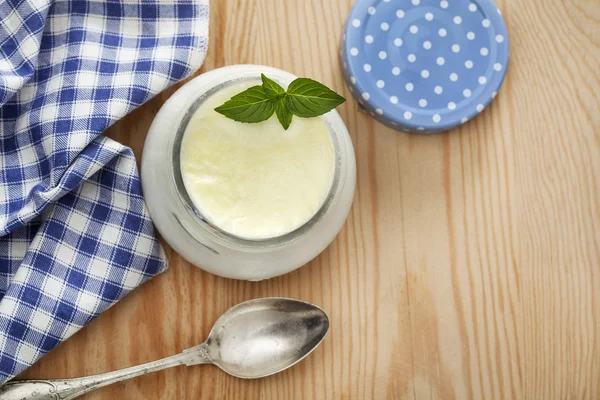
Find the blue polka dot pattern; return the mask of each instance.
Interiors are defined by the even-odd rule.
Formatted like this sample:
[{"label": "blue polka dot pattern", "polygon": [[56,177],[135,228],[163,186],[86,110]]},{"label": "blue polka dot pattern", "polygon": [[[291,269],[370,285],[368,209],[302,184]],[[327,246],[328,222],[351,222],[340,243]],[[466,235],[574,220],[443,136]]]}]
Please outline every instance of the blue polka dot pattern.
[{"label": "blue polka dot pattern", "polygon": [[479,114],[496,95],[505,77],[509,54],[507,30],[499,8],[490,0],[357,0],[346,25],[341,55],[344,74],[351,91],[358,101],[372,116],[395,129],[419,133],[434,133],[449,129],[466,122]]}]

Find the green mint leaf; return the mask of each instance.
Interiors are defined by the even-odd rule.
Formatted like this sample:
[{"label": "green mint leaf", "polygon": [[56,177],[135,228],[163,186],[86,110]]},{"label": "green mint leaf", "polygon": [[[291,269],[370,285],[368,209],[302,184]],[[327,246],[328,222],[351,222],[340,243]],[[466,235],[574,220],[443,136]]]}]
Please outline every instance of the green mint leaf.
[{"label": "green mint leaf", "polygon": [[248,123],[255,123],[267,120],[272,116],[275,111],[275,107],[274,102],[269,99],[262,86],[254,86],[236,95],[219,107],[215,108],[215,111],[227,117],[236,121]]},{"label": "green mint leaf", "polygon": [[261,74],[261,77],[263,84],[262,86],[267,97],[272,100],[277,100],[285,95],[285,89],[276,82],[270,79],[263,74]]},{"label": "green mint leaf", "polygon": [[298,78],[289,85],[287,92],[287,105],[290,112],[297,116],[306,118],[320,116],[330,111],[345,102],[345,98],[341,96],[321,83],[308,78]]},{"label": "green mint leaf", "polygon": [[289,110],[286,104],[287,100],[285,96],[276,101],[275,108],[276,115],[284,130],[288,129],[292,121],[293,115]]}]

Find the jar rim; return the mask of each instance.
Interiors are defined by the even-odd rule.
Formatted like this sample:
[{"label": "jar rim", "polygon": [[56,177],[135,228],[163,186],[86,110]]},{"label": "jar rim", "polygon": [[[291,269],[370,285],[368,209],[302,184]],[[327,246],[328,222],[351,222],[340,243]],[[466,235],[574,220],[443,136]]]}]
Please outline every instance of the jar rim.
[{"label": "jar rim", "polygon": [[[252,70],[235,76],[229,75],[211,82],[210,86],[199,94],[185,111],[177,127],[172,150],[172,164],[173,178],[177,194],[191,218],[201,229],[215,240],[243,247],[269,247],[280,246],[293,241],[307,232],[326,215],[339,189],[341,173],[341,150],[334,124],[327,118],[327,114],[321,117],[327,126],[334,149],[334,174],[330,189],[324,201],[312,217],[292,231],[276,236],[264,238],[246,238],[226,231],[215,224],[200,211],[191,198],[185,185],[181,168],[181,152],[186,132],[192,119],[203,103],[216,93],[228,87],[241,83],[252,81],[260,82],[260,73]],[[271,74],[270,78],[283,85],[291,82],[288,74],[275,75]]]}]

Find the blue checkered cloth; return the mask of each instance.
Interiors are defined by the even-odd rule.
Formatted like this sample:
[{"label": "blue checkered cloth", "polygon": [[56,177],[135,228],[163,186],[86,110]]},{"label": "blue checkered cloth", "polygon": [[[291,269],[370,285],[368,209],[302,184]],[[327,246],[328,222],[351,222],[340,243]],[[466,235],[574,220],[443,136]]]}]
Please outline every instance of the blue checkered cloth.
[{"label": "blue checkered cloth", "polygon": [[156,237],[143,200],[136,163],[131,150],[101,135],[111,124],[167,87],[198,69],[206,53],[208,33],[208,0],[2,0],[0,4],[0,384],[21,372],[146,280],[166,269],[166,260]]}]

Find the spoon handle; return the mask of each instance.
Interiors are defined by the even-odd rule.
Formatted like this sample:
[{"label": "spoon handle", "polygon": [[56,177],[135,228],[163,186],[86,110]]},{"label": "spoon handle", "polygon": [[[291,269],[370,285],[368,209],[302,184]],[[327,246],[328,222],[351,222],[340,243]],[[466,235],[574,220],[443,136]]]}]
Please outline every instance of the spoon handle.
[{"label": "spoon handle", "polygon": [[79,378],[47,380],[29,380],[9,382],[0,387],[0,400],[26,400],[30,399],[41,400],[70,400],[101,387],[132,378],[179,365],[193,365],[211,362],[208,356],[206,344],[201,345],[188,349],[181,353],[173,356],[132,367],[106,373]]}]

